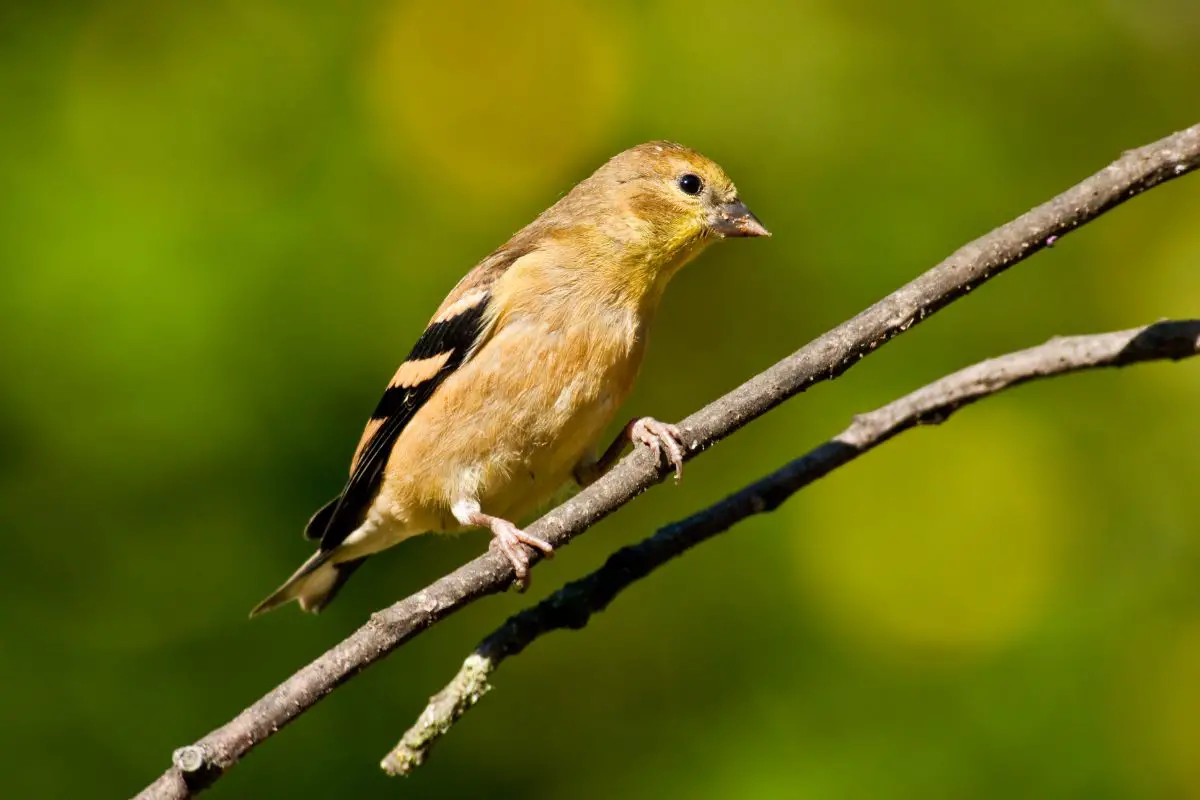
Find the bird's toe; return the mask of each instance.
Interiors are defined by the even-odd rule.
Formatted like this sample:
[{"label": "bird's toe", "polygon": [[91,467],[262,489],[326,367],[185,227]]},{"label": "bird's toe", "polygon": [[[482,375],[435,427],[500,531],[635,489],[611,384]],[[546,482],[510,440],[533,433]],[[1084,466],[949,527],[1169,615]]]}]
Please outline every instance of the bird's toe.
[{"label": "bird's toe", "polygon": [[676,483],[680,481],[683,473],[684,451],[680,429],[675,425],[661,422],[649,416],[636,421],[629,432],[634,442],[647,446],[659,461],[665,460],[674,467]]}]

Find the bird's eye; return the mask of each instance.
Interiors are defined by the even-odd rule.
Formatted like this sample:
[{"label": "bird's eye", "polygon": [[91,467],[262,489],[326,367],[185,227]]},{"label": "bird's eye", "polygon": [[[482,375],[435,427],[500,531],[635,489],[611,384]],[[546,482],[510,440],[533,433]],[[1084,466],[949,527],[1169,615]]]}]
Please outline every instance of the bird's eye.
[{"label": "bird's eye", "polygon": [[692,173],[686,173],[678,179],[678,185],[681,191],[688,195],[694,196],[700,193],[703,187],[703,183],[700,177]]}]

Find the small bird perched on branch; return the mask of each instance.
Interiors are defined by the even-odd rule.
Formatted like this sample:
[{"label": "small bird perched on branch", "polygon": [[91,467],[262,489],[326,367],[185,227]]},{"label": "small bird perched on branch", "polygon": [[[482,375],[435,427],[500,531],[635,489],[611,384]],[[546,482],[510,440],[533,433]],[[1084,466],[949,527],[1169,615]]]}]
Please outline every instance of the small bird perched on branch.
[{"label": "small bird perched on branch", "polygon": [[305,536],[320,540],[320,549],[277,590],[250,612],[253,616],[295,599],[305,611],[320,611],[366,557],[422,532],[455,532],[472,526],[490,529],[495,545],[510,559],[520,585],[528,582],[529,546],[551,556],[551,544],[523,532],[513,521],[536,509],[573,478],[583,487],[614,465],[629,442],[646,446],[682,473],[683,449],[676,427],[645,416],[630,422],[603,455],[596,457],[592,447],[631,390],[644,353],[648,331],[669,278],[717,238],[771,235],[741,201],[725,171],[704,156],[679,144],[652,141],[618,154],[475,267],[449,294],[392,380],[367,425],[351,463],[350,477],[341,494],[313,515]]}]

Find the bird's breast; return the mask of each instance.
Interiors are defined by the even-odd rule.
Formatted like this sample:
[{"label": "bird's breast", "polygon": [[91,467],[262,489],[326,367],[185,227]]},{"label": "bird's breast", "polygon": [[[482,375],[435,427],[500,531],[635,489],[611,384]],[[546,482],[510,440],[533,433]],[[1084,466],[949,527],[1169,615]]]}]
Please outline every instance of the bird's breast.
[{"label": "bird's breast", "polygon": [[398,439],[387,469],[384,491],[398,515],[436,516],[440,524],[426,523],[431,527],[454,528],[448,517],[448,506],[464,498],[477,499],[487,513],[513,518],[527,514],[546,501],[569,480],[574,467],[594,445],[632,388],[645,348],[645,321],[632,311],[577,309],[577,313],[550,318],[518,315],[504,320],[477,354],[446,380]]}]

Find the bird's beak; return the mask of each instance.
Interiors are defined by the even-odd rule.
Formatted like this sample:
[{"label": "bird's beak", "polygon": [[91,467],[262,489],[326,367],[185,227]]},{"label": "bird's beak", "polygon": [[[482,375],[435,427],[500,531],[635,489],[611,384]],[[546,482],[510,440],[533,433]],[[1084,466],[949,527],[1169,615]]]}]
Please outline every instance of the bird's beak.
[{"label": "bird's beak", "polygon": [[713,216],[710,226],[716,233],[723,237],[768,237],[772,235],[747,207],[739,199],[719,206]]}]

